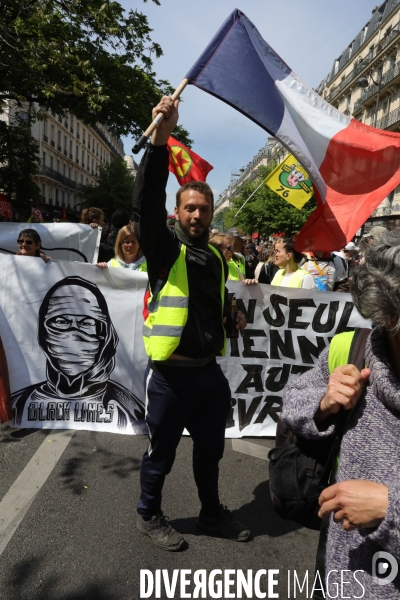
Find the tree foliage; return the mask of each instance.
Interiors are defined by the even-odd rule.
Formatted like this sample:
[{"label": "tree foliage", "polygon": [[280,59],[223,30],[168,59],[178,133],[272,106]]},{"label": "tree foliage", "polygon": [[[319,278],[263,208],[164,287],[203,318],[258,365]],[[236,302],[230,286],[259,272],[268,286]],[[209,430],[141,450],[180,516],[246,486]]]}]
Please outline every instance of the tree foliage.
[{"label": "tree foliage", "polygon": [[236,217],[233,217],[260,184],[273,169],[276,165],[272,164],[266,167],[260,167],[257,179],[243,185],[239,193],[232,200],[232,207],[225,217],[230,227],[235,226],[241,228],[248,234],[258,232],[265,237],[274,233],[283,232],[288,236],[292,236],[300,230],[316,206],[314,197],[308,201],[301,211],[297,209],[274,192],[266,184],[261,186]]},{"label": "tree foliage", "polygon": [[229,207],[225,207],[217,212],[214,216],[212,222],[212,228],[216,228],[220,231],[227,231],[231,218],[231,210]]},{"label": "tree foliage", "polygon": [[131,171],[122,157],[116,157],[109,163],[103,163],[101,164],[95,177],[95,183],[83,186],[81,191],[82,203],[82,207],[97,207],[102,209],[109,219],[116,209],[125,209],[129,215],[132,210],[132,195],[135,178]]},{"label": "tree foliage", "polygon": [[[1,100],[12,99],[19,103],[26,101],[39,103],[42,110],[52,110],[59,114],[70,112],[89,125],[101,122],[117,135],[139,135],[149,124],[151,109],[164,93],[171,93],[173,89],[167,81],[157,80],[153,68],[152,56],[159,57],[162,53],[160,46],[151,39],[151,30],[146,16],[135,9],[125,14],[122,6],[115,0],[2,0],[0,14],[0,62]],[[185,129],[179,126],[173,135],[190,147],[191,142]]]},{"label": "tree foliage", "polygon": [[4,191],[9,197],[16,208],[22,209],[41,202],[41,191],[37,184],[33,181],[32,176],[39,172],[38,144],[30,135],[30,125],[18,120],[8,125],[5,121],[0,121],[0,156],[0,190]]}]

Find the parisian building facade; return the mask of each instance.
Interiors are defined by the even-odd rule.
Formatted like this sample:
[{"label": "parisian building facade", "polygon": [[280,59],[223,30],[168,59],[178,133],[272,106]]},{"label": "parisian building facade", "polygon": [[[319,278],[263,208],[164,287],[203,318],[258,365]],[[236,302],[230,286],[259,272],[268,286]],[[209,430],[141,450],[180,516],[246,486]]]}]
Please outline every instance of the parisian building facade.
[{"label": "parisian building facade", "polygon": [[[81,201],[80,190],[83,185],[94,183],[98,167],[103,163],[110,163],[113,156],[120,156],[124,158],[124,149],[122,141],[111,134],[105,126],[98,124],[94,127],[90,127],[69,113],[64,116],[58,115],[53,112],[46,112],[44,120],[37,120],[32,123],[31,130],[32,137],[38,142],[39,148],[40,163],[39,174],[33,177],[41,190],[42,200],[41,211],[47,222],[60,217],[64,207],[68,220],[77,220],[81,209]],[[5,110],[0,114],[0,118],[9,122],[13,119],[17,118],[28,122],[29,116],[27,108],[16,107],[9,101]]]}]

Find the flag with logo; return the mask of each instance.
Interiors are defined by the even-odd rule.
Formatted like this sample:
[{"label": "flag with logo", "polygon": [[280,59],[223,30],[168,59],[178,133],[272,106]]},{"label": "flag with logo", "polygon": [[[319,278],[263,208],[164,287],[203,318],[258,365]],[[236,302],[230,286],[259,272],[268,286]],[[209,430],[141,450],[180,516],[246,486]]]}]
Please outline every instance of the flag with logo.
[{"label": "flag with logo", "polygon": [[[44,221],[44,219],[39,206],[37,206],[34,210],[31,215],[28,219],[27,222],[29,223],[34,222],[38,222],[43,223]],[[32,220],[35,219],[35,221]]]},{"label": "flag with logo", "polygon": [[305,169],[300,165],[291,153],[286,159],[279,164],[265,179],[265,184],[273,191],[295,207],[300,211],[313,194],[313,190],[311,181],[309,176]]},{"label": "flag with logo", "polygon": [[179,184],[182,185],[191,181],[206,181],[207,174],[214,168],[209,163],[177,140],[171,136],[168,141],[167,145],[169,153],[169,171],[175,174]]}]

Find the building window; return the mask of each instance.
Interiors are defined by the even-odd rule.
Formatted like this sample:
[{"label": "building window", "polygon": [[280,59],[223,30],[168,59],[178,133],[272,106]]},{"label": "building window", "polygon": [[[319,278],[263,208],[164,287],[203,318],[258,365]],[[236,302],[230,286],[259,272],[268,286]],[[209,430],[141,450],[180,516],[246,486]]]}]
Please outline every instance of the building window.
[{"label": "building window", "polygon": [[55,195],[55,202],[56,206],[59,206],[59,192],[58,188],[56,188]]},{"label": "building window", "polygon": [[54,147],[55,147],[55,129],[53,125],[51,125],[51,146]]},{"label": "building window", "polygon": [[29,121],[29,114],[26,112],[19,112],[18,115],[19,119],[25,123],[28,123]]},{"label": "building window", "polygon": [[65,178],[66,174],[66,165],[67,164],[63,163],[63,175]]},{"label": "building window", "polygon": [[50,168],[53,169],[54,167],[54,161],[53,156],[50,156]]},{"label": "building window", "polygon": [[57,172],[61,173],[60,168],[60,162],[61,161],[57,160]]},{"label": "building window", "polygon": [[91,136],[89,132],[88,137],[88,148],[91,149]]},{"label": "building window", "polygon": [[42,165],[45,166],[46,166],[46,152],[43,152],[42,157]]},{"label": "building window", "polygon": [[46,200],[46,188],[45,184],[42,184],[42,197],[45,202]]},{"label": "building window", "polygon": [[70,117],[70,132],[73,133],[74,133],[74,129],[73,127],[74,123],[74,119],[72,115]]},{"label": "building window", "polygon": [[85,152],[82,148],[82,165],[84,168],[85,156]]},{"label": "building window", "polygon": [[82,140],[84,145],[86,142],[86,131],[84,127],[83,129],[83,138]]},{"label": "building window", "polygon": [[72,159],[73,157],[73,143],[71,139],[70,142],[70,147],[69,149],[70,157],[68,158]]},{"label": "building window", "polygon": [[68,176],[71,181],[71,179],[72,171],[70,166],[69,168],[68,171]]},{"label": "building window", "polygon": [[79,165],[79,147],[80,146],[76,145],[76,161]]},{"label": "building window", "polygon": [[76,124],[77,131],[77,135],[76,133],[77,139],[80,139],[80,124],[77,120],[77,126]]}]

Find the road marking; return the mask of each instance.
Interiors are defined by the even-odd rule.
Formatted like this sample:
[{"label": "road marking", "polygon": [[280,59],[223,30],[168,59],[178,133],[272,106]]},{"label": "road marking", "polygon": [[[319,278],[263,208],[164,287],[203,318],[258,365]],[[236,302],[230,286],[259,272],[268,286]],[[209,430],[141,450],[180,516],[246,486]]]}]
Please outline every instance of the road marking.
[{"label": "road marking", "polygon": [[232,439],[232,449],[238,452],[268,461],[268,453],[270,449],[266,447],[250,442],[240,439]]},{"label": "road marking", "polygon": [[15,481],[0,503],[0,556],[4,550],[32,504],[37,494],[46,481],[55,466],[74,435],[75,430],[52,430]]}]

